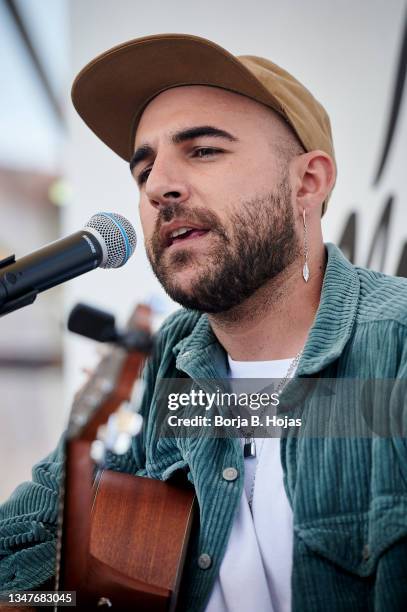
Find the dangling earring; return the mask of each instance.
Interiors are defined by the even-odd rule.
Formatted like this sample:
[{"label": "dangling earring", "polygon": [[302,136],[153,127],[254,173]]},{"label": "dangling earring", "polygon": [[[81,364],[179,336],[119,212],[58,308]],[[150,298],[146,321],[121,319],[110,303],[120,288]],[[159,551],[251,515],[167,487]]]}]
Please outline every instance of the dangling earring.
[{"label": "dangling earring", "polygon": [[303,215],[304,239],[304,264],[302,273],[304,281],[308,282],[310,274],[309,275],[308,258],[308,241],[307,230],[305,213],[305,209],[304,208]]}]

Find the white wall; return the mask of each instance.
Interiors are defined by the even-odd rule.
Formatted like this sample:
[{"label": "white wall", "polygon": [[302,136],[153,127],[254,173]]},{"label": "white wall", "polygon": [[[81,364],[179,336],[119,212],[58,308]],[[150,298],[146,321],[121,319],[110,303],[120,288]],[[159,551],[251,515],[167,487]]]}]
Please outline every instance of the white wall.
[{"label": "white wall", "polygon": [[[281,65],[302,81],[327,108],[332,120],[339,172],[338,182],[323,223],[325,239],[338,242],[347,216],[354,209],[360,214],[356,262],[365,264],[371,239],[385,198],[391,192],[397,194],[392,222],[392,239],[385,266],[386,271],[394,273],[402,242],[407,239],[407,213],[402,201],[407,198],[402,161],[406,159],[406,100],[398,124],[398,131],[379,187],[371,186],[386,129],[405,17],[404,0],[307,0],[268,1],[224,0],[200,3],[183,0],[174,1],[96,0],[71,0],[72,77],[97,54],[122,41],[158,32],[185,32],[210,38],[235,53],[262,55]],[[73,191],[73,203],[66,209],[65,232],[77,230],[97,210],[111,210],[123,213],[135,224],[142,243],[137,210],[137,190],[130,177],[127,165],[95,137],[69,107],[71,135],[67,164]],[[78,300],[87,301],[118,313],[123,318],[134,303],[160,290],[150,271],[140,243],[136,256],[120,271],[95,271],[68,284],[66,288],[67,311]],[[67,402],[80,381],[80,368],[94,361],[94,348],[91,342],[75,337],[66,337],[66,374]]]}]

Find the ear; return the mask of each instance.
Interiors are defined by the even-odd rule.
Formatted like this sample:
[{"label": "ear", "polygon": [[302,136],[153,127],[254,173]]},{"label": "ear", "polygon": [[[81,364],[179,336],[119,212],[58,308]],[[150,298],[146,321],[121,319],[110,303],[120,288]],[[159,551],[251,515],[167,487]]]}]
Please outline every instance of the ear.
[{"label": "ear", "polygon": [[295,188],[294,192],[295,202],[301,213],[304,210],[310,211],[317,208],[320,210],[325,200],[334,186],[336,177],[336,170],[335,165],[331,157],[321,150],[315,150],[299,156],[295,160]]}]

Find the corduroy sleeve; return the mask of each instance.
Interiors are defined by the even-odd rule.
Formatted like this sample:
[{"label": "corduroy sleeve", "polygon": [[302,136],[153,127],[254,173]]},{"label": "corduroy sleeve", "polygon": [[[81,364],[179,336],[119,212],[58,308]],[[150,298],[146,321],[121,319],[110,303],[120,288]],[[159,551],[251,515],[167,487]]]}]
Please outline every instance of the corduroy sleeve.
[{"label": "corduroy sleeve", "polygon": [[33,478],[32,482],[26,482],[18,486],[11,496],[0,508],[0,591],[33,589],[43,584],[55,573],[55,546],[57,523],[59,485],[62,466],[62,442],[56,449],[42,461],[35,465],[32,472]]}]

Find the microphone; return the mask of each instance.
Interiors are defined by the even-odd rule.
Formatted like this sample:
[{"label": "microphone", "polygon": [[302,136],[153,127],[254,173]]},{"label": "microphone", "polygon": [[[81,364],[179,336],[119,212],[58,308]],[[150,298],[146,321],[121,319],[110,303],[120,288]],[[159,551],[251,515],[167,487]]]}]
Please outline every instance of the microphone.
[{"label": "microphone", "polygon": [[0,316],[34,302],[38,293],[55,286],[98,267],[107,268],[117,268],[125,264],[133,253],[137,242],[135,230],[130,222],[123,216],[117,213],[100,212],[91,217],[83,229],[48,245],[16,261],[14,254],[0,262]]},{"label": "microphone", "polygon": [[76,333],[96,341],[113,343],[124,348],[128,351],[137,351],[147,353],[151,352],[153,345],[153,339],[151,333],[145,329],[137,326],[131,326],[131,328],[123,332],[117,329],[114,315],[109,312],[99,309],[83,303],[78,303],[72,310],[69,316],[67,326],[69,331]]}]

